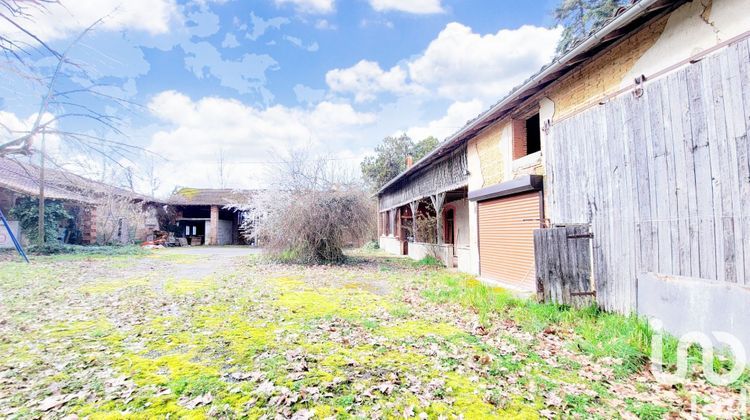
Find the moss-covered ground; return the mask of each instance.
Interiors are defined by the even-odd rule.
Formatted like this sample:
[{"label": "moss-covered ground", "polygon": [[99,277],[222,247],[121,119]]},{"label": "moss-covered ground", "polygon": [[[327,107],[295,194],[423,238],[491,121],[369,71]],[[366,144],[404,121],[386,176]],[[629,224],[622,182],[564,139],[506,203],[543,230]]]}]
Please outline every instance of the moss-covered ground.
[{"label": "moss-covered ground", "polygon": [[170,250],[141,255],[37,258],[32,265],[0,262],[0,416],[8,418],[261,418],[387,418],[398,417],[445,418],[631,417],[652,418],[684,414],[711,416],[737,412],[741,387],[712,387],[697,375],[679,386],[661,387],[646,370],[644,350],[651,337],[638,320],[588,311],[576,311],[528,302],[481,284],[472,278],[427,265],[359,253],[351,264],[331,267],[306,267],[271,264],[252,256],[191,255]]}]

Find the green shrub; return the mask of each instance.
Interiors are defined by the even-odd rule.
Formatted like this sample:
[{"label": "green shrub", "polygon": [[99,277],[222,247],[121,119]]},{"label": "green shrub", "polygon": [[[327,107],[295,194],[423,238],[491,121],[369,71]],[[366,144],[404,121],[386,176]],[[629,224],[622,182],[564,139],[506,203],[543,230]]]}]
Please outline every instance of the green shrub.
[{"label": "green shrub", "polygon": [[[39,243],[38,223],[39,217],[39,200],[34,198],[25,197],[18,200],[15,207],[12,208],[9,213],[11,217],[18,220],[22,231],[32,243]],[[60,202],[53,200],[45,200],[44,233],[44,240],[48,243],[58,243],[58,226],[60,222],[71,219],[71,215],[66,210]]]},{"label": "green shrub", "polygon": [[420,260],[414,262],[413,265],[416,267],[444,267],[444,263],[437,258],[433,256],[426,256]]}]

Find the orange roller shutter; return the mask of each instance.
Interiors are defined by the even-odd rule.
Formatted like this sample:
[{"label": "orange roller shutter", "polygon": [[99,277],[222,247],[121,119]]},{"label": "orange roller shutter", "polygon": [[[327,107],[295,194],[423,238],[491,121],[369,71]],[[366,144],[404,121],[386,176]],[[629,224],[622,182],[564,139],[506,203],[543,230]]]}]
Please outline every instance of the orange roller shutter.
[{"label": "orange roller shutter", "polygon": [[479,202],[478,206],[479,220],[479,235],[480,273],[482,277],[506,283],[525,290],[534,291],[536,287],[534,257],[533,230],[540,227],[540,192],[535,192],[521,194]]}]

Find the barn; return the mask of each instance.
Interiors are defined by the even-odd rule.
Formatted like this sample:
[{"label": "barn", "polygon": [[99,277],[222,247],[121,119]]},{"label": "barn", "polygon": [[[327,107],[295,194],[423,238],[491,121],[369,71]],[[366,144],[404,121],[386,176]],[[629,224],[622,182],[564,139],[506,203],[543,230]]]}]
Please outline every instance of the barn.
[{"label": "barn", "polygon": [[[739,0],[686,1],[640,0],[620,9],[615,16],[450,137],[379,191],[381,245],[390,252],[412,255],[411,248],[420,242],[399,230],[415,203],[432,202],[438,223],[448,223],[441,197],[448,197],[464,210],[468,240],[441,254],[444,262],[495,284],[525,292],[538,293],[542,299],[569,304],[595,303],[607,310],[658,317],[673,333],[692,329],[731,331],[750,346],[750,333],[741,328],[750,316],[746,309],[750,301],[750,154],[748,142],[750,119],[750,2]],[[449,245],[443,229],[438,229],[438,250]]]}]

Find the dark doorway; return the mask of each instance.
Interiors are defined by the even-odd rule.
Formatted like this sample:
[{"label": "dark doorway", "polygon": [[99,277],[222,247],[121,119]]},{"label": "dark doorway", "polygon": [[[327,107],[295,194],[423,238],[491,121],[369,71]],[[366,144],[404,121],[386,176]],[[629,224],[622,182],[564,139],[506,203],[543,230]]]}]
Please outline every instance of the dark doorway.
[{"label": "dark doorway", "polygon": [[191,220],[182,220],[178,222],[180,235],[185,237],[190,245],[201,245],[205,243],[205,226],[207,222],[201,220],[197,221]]},{"label": "dark doorway", "polygon": [[444,238],[445,244],[454,244],[454,209],[450,208],[444,211],[444,218],[445,224]]}]

